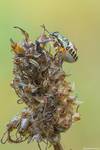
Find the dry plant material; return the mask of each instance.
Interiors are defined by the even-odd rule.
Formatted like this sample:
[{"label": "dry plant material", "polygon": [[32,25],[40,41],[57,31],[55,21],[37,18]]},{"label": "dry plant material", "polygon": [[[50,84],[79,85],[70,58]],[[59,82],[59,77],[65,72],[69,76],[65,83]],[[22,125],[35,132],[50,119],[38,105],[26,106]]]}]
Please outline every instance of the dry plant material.
[{"label": "dry plant material", "polygon": [[70,128],[73,122],[80,120],[80,116],[78,112],[79,104],[77,100],[76,96],[73,96],[73,91],[72,86],[70,82],[66,80],[67,75],[65,73],[62,66],[64,62],[75,62],[77,59],[77,50],[73,44],[67,39],[58,32],[49,33],[43,24],[43,31],[39,38],[33,42],[30,39],[28,33],[19,27],[13,27],[18,29],[22,32],[24,36],[24,40],[19,43],[15,42],[11,39],[11,47],[14,54],[13,62],[14,66],[13,69],[13,73],[14,77],[11,84],[12,87],[15,91],[19,98],[17,101],[18,104],[26,103],[26,107],[8,123],[6,127],[6,131],[3,136],[1,140],[3,144],[7,142],[14,143],[20,143],[26,141],[29,143],[35,140],[38,144],[40,150],[41,150],[40,142],[44,142],[47,150],[50,145],[54,147],[54,150],[63,150],[63,149],[60,143],[60,136],[62,132],[64,132]]}]

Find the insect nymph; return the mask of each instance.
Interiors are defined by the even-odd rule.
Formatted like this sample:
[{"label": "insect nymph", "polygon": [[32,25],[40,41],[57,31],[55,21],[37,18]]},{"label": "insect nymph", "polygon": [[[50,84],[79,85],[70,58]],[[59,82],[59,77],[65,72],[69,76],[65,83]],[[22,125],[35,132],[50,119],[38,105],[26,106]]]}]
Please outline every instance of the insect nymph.
[{"label": "insect nymph", "polygon": [[45,27],[43,24],[42,28],[43,26],[44,30],[48,32],[52,39],[53,38],[58,44],[60,49],[64,55],[62,56],[64,56],[64,60],[68,62],[73,62],[77,61],[78,58],[77,53],[77,48],[71,43],[73,42],[71,42],[65,37],[58,32],[53,32],[51,33],[47,31],[49,30],[45,29]]}]

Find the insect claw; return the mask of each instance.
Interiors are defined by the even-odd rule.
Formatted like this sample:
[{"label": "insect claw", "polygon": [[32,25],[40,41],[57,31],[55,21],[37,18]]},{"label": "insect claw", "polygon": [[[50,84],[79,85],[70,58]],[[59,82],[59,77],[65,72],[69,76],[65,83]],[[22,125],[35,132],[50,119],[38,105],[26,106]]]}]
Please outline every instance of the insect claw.
[{"label": "insect claw", "polygon": [[29,39],[29,35],[26,31],[21,28],[17,26],[14,26],[14,28],[19,29],[25,37],[25,40],[28,41]]}]

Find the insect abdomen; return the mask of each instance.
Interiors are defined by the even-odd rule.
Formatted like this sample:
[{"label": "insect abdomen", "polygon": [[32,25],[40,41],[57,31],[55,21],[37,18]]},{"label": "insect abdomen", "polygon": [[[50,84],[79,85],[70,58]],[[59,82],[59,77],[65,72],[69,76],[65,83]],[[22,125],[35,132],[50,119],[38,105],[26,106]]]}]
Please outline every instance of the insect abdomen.
[{"label": "insect abdomen", "polygon": [[76,50],[72,49],[66,49],[66,61],[70,62],[74,62],[77,61],[78,58]]}]

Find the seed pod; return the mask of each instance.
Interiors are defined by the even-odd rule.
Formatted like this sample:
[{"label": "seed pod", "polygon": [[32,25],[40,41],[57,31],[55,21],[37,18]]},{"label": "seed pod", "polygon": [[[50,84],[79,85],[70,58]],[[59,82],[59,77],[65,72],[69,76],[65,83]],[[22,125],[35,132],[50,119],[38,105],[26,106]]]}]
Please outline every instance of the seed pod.
[{"label": "seed pod", "polygon": [[72,117],[73,122],[81,120],[80,119],[80,115],[77,111]]},{"label": "seed pod", "polygon": [[18,43],[16,43],[11,39],[10,38],[11,44],[11,46],[13,50],[16,54],[23,54],[24,52],[23,46],[22,48]]},{"label": "seed pod", "polygon": [[18,117],[17,116],[15,117],[7,124],[7,128],[10,130],[16,128],[18,127],[16,126],[18,126],[20,121]]},{"label": "seed pod", "polygon": [[20,128],[20,130],[18,131],[23,132],[27,129],[27,128],[29,124],[29,118],[22,118]]},{"label": "seed pod", "polygon": [[42,139],[40,135],[41,134],[37,134],[33,136],[32,139],[33,140],[34,140],[38,142],[40,142]]},{"label": "seed pod", "polygon": [[39,68],[39,66],[38,62],[37,62],[33,59],[29,59],[29,62],[35,66],[35,67]]}]

